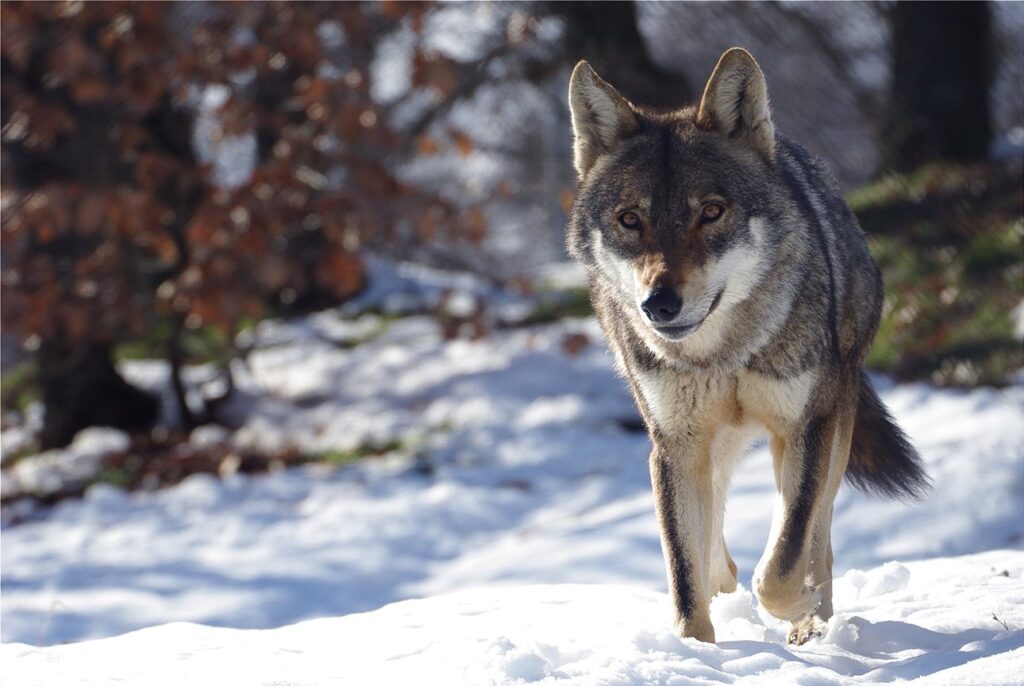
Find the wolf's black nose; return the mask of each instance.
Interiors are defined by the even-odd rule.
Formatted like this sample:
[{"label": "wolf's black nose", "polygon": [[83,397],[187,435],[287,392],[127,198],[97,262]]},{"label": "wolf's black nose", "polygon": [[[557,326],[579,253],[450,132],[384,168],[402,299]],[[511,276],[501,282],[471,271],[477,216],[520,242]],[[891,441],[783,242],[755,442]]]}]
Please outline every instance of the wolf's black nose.
[{"label": "wolf's black nose", "polygon": [[646,299],[641,305],[641,309],[652,322],[662,323],[672,321],[680,312],[682,305],[682,300],[672,288],[658,287],[651,291]]}]

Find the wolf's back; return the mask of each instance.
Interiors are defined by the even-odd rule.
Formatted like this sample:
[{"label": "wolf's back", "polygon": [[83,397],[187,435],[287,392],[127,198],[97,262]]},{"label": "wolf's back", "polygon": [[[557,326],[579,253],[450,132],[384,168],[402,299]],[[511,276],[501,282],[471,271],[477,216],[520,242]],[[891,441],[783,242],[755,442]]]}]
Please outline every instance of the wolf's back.
[{"label": "wolf's back", "polygon": [[914,499],[923,495],[931,485],[923,467],[922,460],[879,397],[872,386],[867,375],[862,371],[851,453],[845,476],[856,488],[868,493],[901,499]]}]

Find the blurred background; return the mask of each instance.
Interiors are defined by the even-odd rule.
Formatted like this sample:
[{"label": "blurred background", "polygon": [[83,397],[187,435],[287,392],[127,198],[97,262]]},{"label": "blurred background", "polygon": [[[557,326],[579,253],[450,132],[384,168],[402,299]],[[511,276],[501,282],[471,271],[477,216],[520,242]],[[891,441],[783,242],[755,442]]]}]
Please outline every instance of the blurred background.
[{"label": "blurred background", "polygon": [[[868,359],[875,383],[925,459],[936,488],[927,500],[905,507],[842,490],[834,516],[837,569],[1021,547],[1024,536],[1024,198],[1024,3],[328,2],[4,2],[0,3],[0,253],[2,640],[43,644],[105,636],[179,619],[230,627],[269,627],[487,584],[611,583],[665,590],[665,574],[650,494],[647,435],[592,316],[584,275],[564,258],[563,231],[575,189],[566,88],[571,67],[582,57],[635,102],[666,109],[695,101],[722,51],[736,44],[752,50],[765,70],[777,129],[802,143],[834,169],[885,273],[886,297],[881,330]],[[725,534],[745,585],[764,547],[774,494],[771,465],[763,444],[737,476],[730,495]]]},{"label": "blurred background", "polygon": [[[583,281],[565,262],[563,231],[575,186],[566,87],[571,66],[582,57],[637,104],[668,108],[694,102],[720,53],[735,44],[750,49],[767,75],[777,128],[829,162],[860,219],[886,280],[886,305],[869,367],[897,379],[947,387],[1019,383],[1024,335],[1024,271],[1021,173],[1024,143],[1024,3],[591,3],[519,2],[239,3],[3,2],[0,16],[0,92],[2,96],[2,415],[4,470],[41,451],[63,448],[89,426],[120,430],[101,466],[53,485],[5,477],[4,502],[51,503],[102,482],[128,488],[164,486],[197,472],[256,471],[327,458],[342,462],[396,448],[406,434],[304,446],[227,440],[274,391],[253,382],[252,355],[285,344],[273,334],[290,323],[341,351],[353,351],[405,316],[427,317],[442,341],[500,339],[513,331],[590,313]],[[372,356],[360,377],[332,376],[334,388],[394,381],[374,374]],[[577,332],[560,339],[568,354],[600,341]],[[301,411],[319,405],[317,394],[288,396]],[[321,326],[326,311],[336,329]]]}]

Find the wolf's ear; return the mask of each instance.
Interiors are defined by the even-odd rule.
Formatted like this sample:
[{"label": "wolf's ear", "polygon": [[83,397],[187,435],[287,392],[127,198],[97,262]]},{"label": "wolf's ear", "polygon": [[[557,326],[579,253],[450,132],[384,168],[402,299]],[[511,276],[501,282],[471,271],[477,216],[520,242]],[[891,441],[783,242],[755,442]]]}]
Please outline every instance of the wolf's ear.
[{"label": "wolf's ear", "polygon": [[612,150],[616,144],[636,131],[639,126],[635,113],[627,100],[610,85],[601,79],[586,61],[580,61],[576,66],[570,79],[569,100],[575,137],[574,152],[574,163],[580,177],[586,174],[599,156]]},{"label": "wolf's ear", "polygon": [[705,129],[716,130],[726,136],[744,140],[769,162],[774,161],[774,127],[771,119],[765,78],[760,68],[750,53],[741,48],[731,48],[722,55],[706,85],[697,113],[697,124]]}]

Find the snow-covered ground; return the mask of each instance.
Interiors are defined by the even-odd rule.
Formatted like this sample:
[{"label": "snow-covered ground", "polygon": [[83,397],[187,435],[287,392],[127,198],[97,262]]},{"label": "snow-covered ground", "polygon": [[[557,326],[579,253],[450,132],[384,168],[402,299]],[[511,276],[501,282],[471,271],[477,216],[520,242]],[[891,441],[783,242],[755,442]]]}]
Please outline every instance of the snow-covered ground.
[{"label": "snow-covered ground", "polygon": [[[673,638],[646,460],[648,445],[622,380],[616,378],[595,321],[582,319],[493,332],[483,339],[445,341],[430,317],[412,316],[391,321],[368,314],[353,320],[330,311],[295,321],[263,323],[249,369],[239,371],[238,429],[226,438],[236,445],[297,449],[310,454],[400,444],[386,456],[341,469],[317,464],[261,476],[193,476],[172,489],[127,494],[108,486],[93,486],[81,501],[66,501],[30,522],[2,528],[0,636],[6,644],[0,652],[5,683],[72,683],[95,677],[98,683],[225,683],[319,683],[343,678],[350,683],[507,683],[677,683],[760,680],[766,683],[841,683],[926,677],[933,683],[1020,683],[1024,658],[1024,387],[955,391],[876,380],[881,393],[924,456],[935,487],[928,499],[910,505],[874,500],[845,487],[837,502],[834,529],[837,616],[824,638],[801,648],[784,647],[784,625],[755,610],[749,593],[743,591],[715,600],[718,648]],[[739,470],[730,493],[725,533],[745,586],[766,540],[774,490],[767,450],[758,446]],[[133,363],[125,373],[158,388],[165,372],[156,364]],[[457,285],[448,305],[479,296],[471,283]],[[219,440],[218,432],[207,429],[196,440]]]},{"label": "snow-covered ground", "polygon": [[112,638],[42,649],[10,644],[0,648],[10,684],[76,683],[102,666],[103,683],[188,684],[463,684],[476,686],[533,683],[556,684],[827,684],[884,683],[907,680],[916,683],[971,685],[1019,684],[1024,663],[1024,628],[1024,617],[1024,558],[1006,551],[885,566],[866,572],[851,571],[835,582],[836,597],[847,612],[832,619],[822,640],[797,648],[780,645],[786,635],[757,611],[749,590],[715,598],[711,613],[720,633],[717,646],[679,639],[667,626],[668,595],[633,586],[556,584],[482,589],[395,603],[373,612],[309,621],[273,630],[220,629],[185,623],[168,624]]}]

